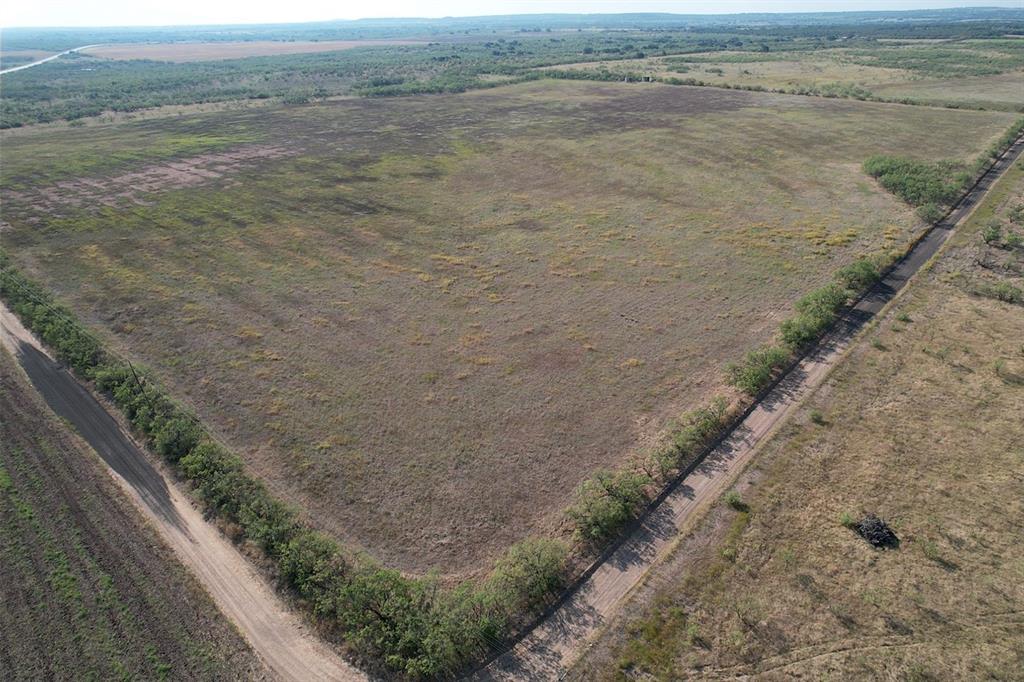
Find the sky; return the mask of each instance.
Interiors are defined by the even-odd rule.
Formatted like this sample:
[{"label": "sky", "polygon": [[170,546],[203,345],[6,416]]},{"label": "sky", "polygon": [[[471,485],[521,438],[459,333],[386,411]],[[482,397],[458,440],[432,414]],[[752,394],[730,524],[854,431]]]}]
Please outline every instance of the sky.
[{"label": "sky", "polygon": [[921,9],[974,6],[1024,7],[1024,0],[843,0],[591,0],[436,0],[429,2],[410,0],[292,0],[271,2],[256,0],[164,0],[160,2],[131,0],[8,0],[0,11],[0,26],[147,26],[227,23],[275,23],[375,17],[429,17],[540,13],[606,13],[629,12],[716,13],[751,12],[786,12]]}]

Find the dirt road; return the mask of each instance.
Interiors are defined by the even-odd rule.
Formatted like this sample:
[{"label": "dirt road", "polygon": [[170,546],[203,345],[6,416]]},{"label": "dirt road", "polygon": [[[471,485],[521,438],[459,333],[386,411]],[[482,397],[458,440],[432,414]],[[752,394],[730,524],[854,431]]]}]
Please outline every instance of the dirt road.
[{"label": "dirt road", "polygon": [[113,475],[212,597],[219,608],[235,625],[276,678],[299,681],[362,680],[366,677],[331,651],[292,614],[267,583],[244,558],[159,471],[106,410],[70,373],[53,360],[7,308],[0,303],[0,342],[10,350],[51,409],[71,424],[109,466]]},{"label": "dirt road", "polygon": [[944,220],[927,233],[895,268],[842,318],[832,332],[770,391],[734,430],[694,471],[675,484],[661,502],[645,517],[637,530],[628,538],[545,619],[512,648],[472,678],[479,680],[552,680],[561,678],[586,647],[588,639],[595,634],[655,563],[661,559],[698,511],[709,506],[729,487],[776,428],[796,411],[803,399],[823,382],[831,368],[837,363],[859,330],[892,300],[908,281],[938,250],[958,224],[971,212],[998,177],[1019,157],[1024,147],[1024,138],[1013,145]]},{"label": "dirt road", "polygon": [[98,43],[97,45],[90,45],[73,48],[31,63],[9,68],[8,69],[0,70],[0,75],[11,73],[34,67],[72,53],[89,48],[99,47]]}]

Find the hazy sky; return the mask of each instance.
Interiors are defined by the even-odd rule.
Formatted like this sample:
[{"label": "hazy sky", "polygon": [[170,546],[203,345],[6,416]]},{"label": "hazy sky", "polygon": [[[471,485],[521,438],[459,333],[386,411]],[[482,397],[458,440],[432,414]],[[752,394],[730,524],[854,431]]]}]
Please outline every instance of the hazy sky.
[{"label": "hazy sky", "polygon": [[8,0],[0,12],[0,26],[104,26],[287,22],[374,17],[430,17],[533,13],[644,12],[703,13],[872,10],[978,6],[1023,7],[1024,0],[844,0],[638,0],[438,0],[430,2],[418,2],[414,0],[379,0],[354,2],[350,0],[277,0],[273,2],[245,0],[164,0],[157,2],[141,0]]}]

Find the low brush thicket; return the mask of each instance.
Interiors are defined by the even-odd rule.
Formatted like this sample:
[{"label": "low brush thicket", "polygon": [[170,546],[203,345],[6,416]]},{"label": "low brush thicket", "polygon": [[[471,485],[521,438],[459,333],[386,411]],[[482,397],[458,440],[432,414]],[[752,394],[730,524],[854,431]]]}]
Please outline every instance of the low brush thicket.
[{"label": "low brush thicket", "polygon": [[971,164],[952,161],[927,162],[886,155],[875,155],[866,160],[863,166],[866,173],[877,179],[883,187],[918,209],[919,216],[928,223],[938,222],[946,211],[970,186],[992,161],[999,157],[1024,131],[1024,119],[1020,119]]},{"label": "low brush thicket", "polygon": [[12,268],[6,255],[0,252],[0,297],[78,376],[90,381],[118,405],[136,433],[147,441],[192,486],[196,494],[219,518],[240,528],[242,539],[258,546],[275,565],[279,580],[302,599],[322,626],[341,635],[354,654],[368,662],[381,662],[391,670],[413,678],[448,676],[487,652],[508,633],[510,627],[549,602],[566,584],[568,546],[554,539],[530,538],[512,547],[496,564],[488,579],[442,590],[433,577],[409,578],[382,567],[366,556],[348,556],[336,542],[302,523],[294,510],[272,496],[263,484],[246,473],[241,459],[216,442],[190,413],[171,399],[145,372],[110,354],[72,315],[39,286]]},{"label": "low brush thicket", "polygon": [[973,179],[965,164],[951,161],[927,162],[885,155],[875,155],[864,163],[865,172],[877,179],[884,188],[918,209],[922,219],[931,222],[942,215],[941,208],[954,202]]}]

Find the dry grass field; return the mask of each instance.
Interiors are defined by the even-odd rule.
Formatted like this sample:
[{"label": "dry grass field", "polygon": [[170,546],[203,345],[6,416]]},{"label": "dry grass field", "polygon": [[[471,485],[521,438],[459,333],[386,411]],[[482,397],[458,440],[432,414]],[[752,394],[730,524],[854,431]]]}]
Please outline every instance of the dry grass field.
[{"label": "dry grass field", "polygon": [[1015,109],[1020,110],[1024,105],[1024,71],[1016,70],[996,75],[976,76],[967,79],[929,78],[894,84],[881,84],[871,89],[876,95],[887,98],[909,98],[922,101],[947,102],[961,102],[967,104],[988,104],[1008,110]]},{"label": "dry grass field", "polygon": [[8,68],[17,66],[39,60],[52,55],[54,52],[42,50],[28,49],[14,50],[0,49],[0,68]]},{"label": "dry grass field", "polygon": [[92,56],[118,60],[129,60],[140,59],[175,62],[207,61],[250,57],[331,52],[356,48],[392,45],[409,45],[424,44],[422,40],[381,40],[274,41],[270,40],[160,43],[120,43],[93,47],[82,52]]},{"label": "dry grass field", "polygon": [[[971,293],[986,285],[1024,286],[1024,250],[1010,245],[1013,233],[1024,240],[1024,165],[1019,161],[934,263],[865,337],[806,406],[805,418],[784,428],[766,448],[756,468],[743,475],[732,506],[722,503],[655,573],[574,674],[574,679],[800,679],[1016,680],[1024,667],[1024,499],[1021,495],[1024,464],[1024,307]],[[900,543],[897,549],[876,550],[840,522],[844,516],[856,520],[875,512],[893,527]],[[981,237],[993,220],[1002,225],[1003,239],[987,246]]]},{"label": "dry grass field", "polygon": [[1024,38],[968,41],[917,41],[879,42],[870,47],[840,47],[809,50],[758,52],[726,51],[634,59],[586,62],[547,68],[588,72],[606,72],[619,75],[649,76],[662,79],[693,79],[707,84],[762,88],[777,91],[807,91],[848,96],[858,95],[894,100],[907,99],[924,104],[984,107],[1018,112],[1024,104]]},{"label": "dry grass field", "polygon": [[[826,51],[781,53],[773,53],[768,57],[757,53],[724,51],[713,53],[699,53],[676,57],[660,57],[580,63],[549,68],[581,70],[608,70],[614,73],[635,73],[666,78],[692,78],[716,85],[762,86],[767,89],[779,89],[800,86],[816,86],[839,82],[848,82],[860,85],[879,85],[907,80],[909,74],[900,69],[854,64],[837,59],[834,54]],[[744,60],[731,62],[730,57]]]},{"label": "dry grass field", "polygon": [[20,267],[60,295],[114,347],[149,365],[280,495],[304,510],[315,525],[405,571],[470,574],[529,532],[556,532],[575,486],[597,467],[617,464],[717,388],[723,364],[768,338],[793,301],[858,254],[904,243],[923,227],[912,211],[863,175],[861,162],[875,152],[969,160],[1013,122],[1010,114],[948,110],[688,87],[542,81],[457,95],[351,100],[26,133],[6,139],[3,169],[4,244]]},{"label": "dry grass field", "polygon": [[251,680],[263,677],[262,666],[191,576],[181,566],[107,474],[99,457],[50,413],[8,353],[0,347],[0,598],[0,675],[4,680],[75,679],[138,679]]}]

